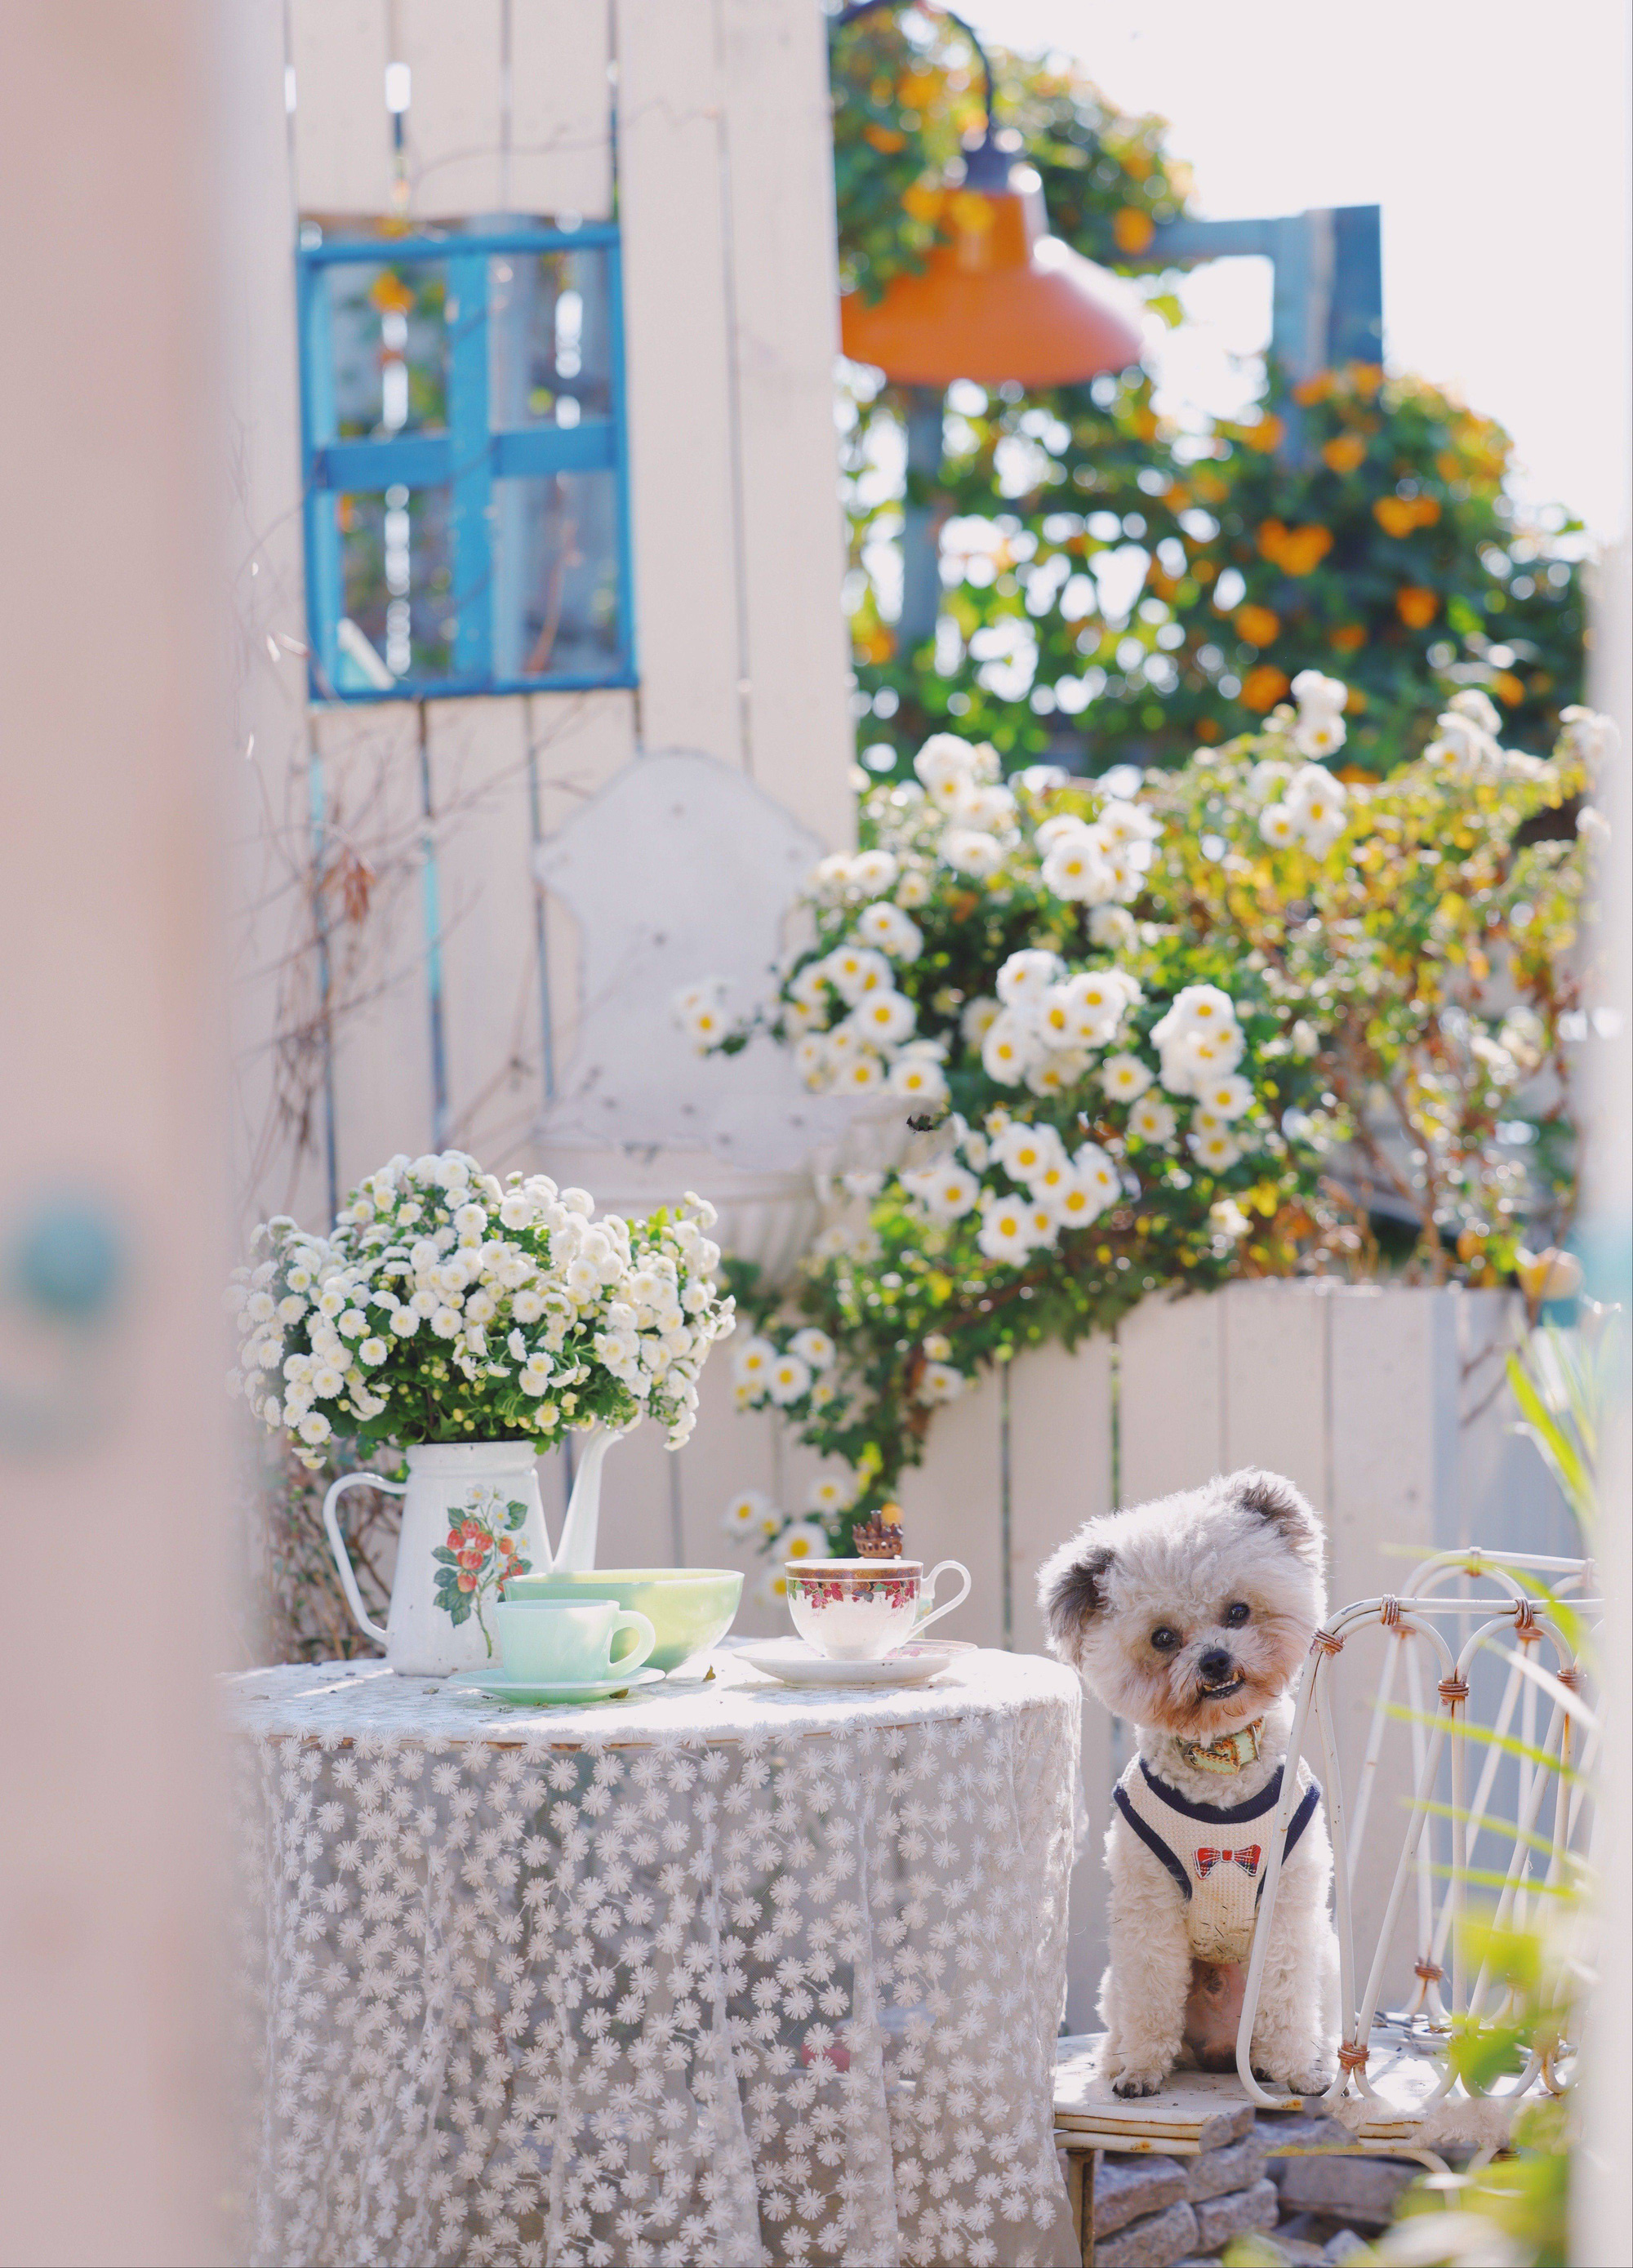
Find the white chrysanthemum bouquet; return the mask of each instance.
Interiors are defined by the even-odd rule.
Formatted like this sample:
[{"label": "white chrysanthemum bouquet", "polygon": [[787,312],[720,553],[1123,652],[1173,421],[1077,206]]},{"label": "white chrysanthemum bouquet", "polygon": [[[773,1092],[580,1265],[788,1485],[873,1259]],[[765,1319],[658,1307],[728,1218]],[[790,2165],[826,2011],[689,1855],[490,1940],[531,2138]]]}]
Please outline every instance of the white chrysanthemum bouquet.
[{"label": "white chrysanthemum bouquet", "polygon": [[591,1195],[539,1175],[497,1180],[461,1152],[398,1157],[360,1185],[327,1238],[304,1233],[286,1217],[256,1229],[251,1263],[237,1271],[229,1299],[241,1329],[240,1366],[230,1381],[268,1429],[286,1432],[301,1462],[316,1469],[335,1434],[410,1445],[530,1437],[544,1452],[569,1431],[598,1422],[620,1431],[649,1416],[666,1426],[670,1447],[680,1447],[694,1427],[699,1373],[713,1342],[733,1329],[732,1301],[718,1292],[713,1207],[689,1195],[682,1207],[632,1223],[613,1215],[595,1221]]}]

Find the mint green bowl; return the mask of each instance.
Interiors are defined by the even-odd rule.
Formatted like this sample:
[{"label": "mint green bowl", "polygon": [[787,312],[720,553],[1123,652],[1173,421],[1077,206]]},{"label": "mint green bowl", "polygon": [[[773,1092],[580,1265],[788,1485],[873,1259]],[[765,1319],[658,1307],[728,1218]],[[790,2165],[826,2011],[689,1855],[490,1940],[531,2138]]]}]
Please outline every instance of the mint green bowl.
[{"label": "mint green bowl", "polygon": [[504,1597],[511,1601],[607,1599],[649,1616],[657,1633],[657,1641],[648,1664],[668,1674],[715,1645],[729,1631],[739,1607],[744,1579],[742,1571],[711,1568],[624,1568],[514,1577],[504,1587]]}]

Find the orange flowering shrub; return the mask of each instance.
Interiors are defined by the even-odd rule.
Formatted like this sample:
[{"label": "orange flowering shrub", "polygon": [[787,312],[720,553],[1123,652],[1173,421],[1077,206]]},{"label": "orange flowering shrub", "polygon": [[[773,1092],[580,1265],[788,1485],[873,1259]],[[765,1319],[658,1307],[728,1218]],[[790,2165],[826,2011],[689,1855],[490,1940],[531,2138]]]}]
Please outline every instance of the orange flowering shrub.
[{"label": "orange flowering shrub", "polygon": [[[1252,725],[1313,659],[1342,663],[1350,689],[1349,762],[1380,777],[1416,755],[1434,711],[1460,689],[1484,689],[1523,743],[1546,746],[1581,688],[1584,611],[1572,521],[1523,526],[1504,489],[1511,446],[1503,429],[1423,382],[1354,364],[1288,387],[1275,380],[1258,410],[1202,433],[1165,426],[1140,370],[1049,393],[953,389],[941,471],[923,494],[943,525],[944,596],[937,638],[901,652],[893,589],[900,502],[878,478],[872,427],[906,408],[894,390],[859,391],[848,408],[850,600],[866,761],[886,777],[934,730],[951,728],[991,743],[1008,769],[1045,758],[1092,773],[1124,761],[1170,766]],[[908,10],[865,18],[837,35],[833,54],[842,281],[874,297],[933,244],[958,139],[982,124],[981,87],[968,44],[946,18]],[[1161,224],[1184,211],[1189,175],[1164,149],[1160,121],[1125,117],[1082,77],[994,50],[1003,114],[1041,173],[1053,232],[1101,264],[1148,274],[1148,304],[1170,322],[1181,310],[1159,274]],[[906,146],[881,152],[865,133],[871,122],[901,129]]]}]

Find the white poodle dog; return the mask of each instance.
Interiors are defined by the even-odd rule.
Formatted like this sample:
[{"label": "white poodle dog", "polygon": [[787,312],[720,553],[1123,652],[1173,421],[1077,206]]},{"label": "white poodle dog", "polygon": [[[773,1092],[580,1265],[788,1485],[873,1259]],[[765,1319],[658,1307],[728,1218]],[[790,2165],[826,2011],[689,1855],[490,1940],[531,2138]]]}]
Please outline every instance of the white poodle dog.
[{"label": "white poodle dog", "polygon": [[[1309,1506],[1284,1478],[1246,1469],[1145,1506],[1091,1520],[1042,1568],[1039,1592],[1053,1648],[1108,1708],[1137,1727],[1137,1754],[1118,1784],[1105,1851],[1111,1880],[1110,1957],[1099,2002],[1107,2032],[1100,2069],[1122,2097],[1153,2094],[1182,2059],[1210,2070],[1233,2069],[1245,1972],[1283,1775],[1295,1688],[1326,1609],[1321,1528]],[[1252,2043],[1254,2073],[1308,2095],[1331,2083],[1337,2030],[1336,1940],[1327,1907],[1332,1859],[1317,1786],[1301,1762]]]}]

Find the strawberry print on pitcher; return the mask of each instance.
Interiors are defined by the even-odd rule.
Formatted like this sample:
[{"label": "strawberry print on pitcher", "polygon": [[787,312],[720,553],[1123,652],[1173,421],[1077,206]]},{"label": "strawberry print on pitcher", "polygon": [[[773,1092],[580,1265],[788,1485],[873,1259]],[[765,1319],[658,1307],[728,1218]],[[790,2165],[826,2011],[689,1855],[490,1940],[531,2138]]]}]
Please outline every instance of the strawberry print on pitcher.
[{"label": "strawberry print on pitcher", "polygon": [[474,1613],[491,1660],[494,1645],[483,1613],[483,1605],[513,1576],[527,1573],[533,1565],[521,1535],[529,1506],[522,1500],[506,1500],[501,1489],[476,1482],[467,1491],[465,1505],[452,1512],[445,1543],[433,1550],[435,1602],[458,1627]]}]

